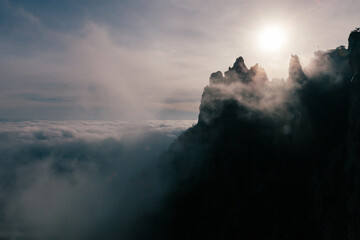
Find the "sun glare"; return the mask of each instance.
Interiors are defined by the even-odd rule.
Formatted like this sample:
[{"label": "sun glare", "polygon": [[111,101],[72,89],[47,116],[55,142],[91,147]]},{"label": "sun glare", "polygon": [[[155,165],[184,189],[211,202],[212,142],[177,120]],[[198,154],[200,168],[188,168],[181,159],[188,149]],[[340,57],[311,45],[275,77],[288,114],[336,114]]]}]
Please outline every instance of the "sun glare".
[{"label": "sun glare", "polygon": [[285,33],[282,28],[281,28],[277,26],[272,26],[264,29],[260,32],[259,41],[259,43],[262,49],[268,51],[275,51],[280,49],[285,43],[285,37],[286,39]]}]

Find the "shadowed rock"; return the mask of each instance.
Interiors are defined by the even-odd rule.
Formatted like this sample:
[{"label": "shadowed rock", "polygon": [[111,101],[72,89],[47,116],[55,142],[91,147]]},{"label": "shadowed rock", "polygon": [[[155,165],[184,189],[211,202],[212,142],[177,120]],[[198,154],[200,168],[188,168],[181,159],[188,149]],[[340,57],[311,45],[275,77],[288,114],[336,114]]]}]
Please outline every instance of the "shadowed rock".
[{"label": "shadowed rock", "polygon": [[152,222],[159,230],[153,239],[335,239],[360,239],[360,187],[359,154],[360,100],[359,78],[355,74],[359,69],[359,48],[360,44],[359,31],[350,34],[349,43],[349,51],[343,47],[324,52],[318,51],[308,67],[303,70],[297,55],[291,56],[288,80],[284,83],[277,81],[269,81],[264,70],[257,65],[248,69],[242,57],[237,58],[233,66],[223,76],[221,72],[213,73],[210,78],[210,85],[205,87],[202,97],[198,123],[180,136],[165,155],[164,160],[169,164],[165,171],[174,178],[173,192],[168,196],[166,207]]}]

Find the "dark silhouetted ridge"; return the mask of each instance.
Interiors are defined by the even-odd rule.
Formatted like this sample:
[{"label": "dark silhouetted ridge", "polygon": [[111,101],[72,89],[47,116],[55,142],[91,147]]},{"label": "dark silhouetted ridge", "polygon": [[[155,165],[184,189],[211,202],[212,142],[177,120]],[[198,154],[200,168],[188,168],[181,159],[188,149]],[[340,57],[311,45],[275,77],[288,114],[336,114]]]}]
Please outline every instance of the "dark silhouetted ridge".
[{"label": "dark silhouetted ridge", "polygon": [[333,50],[316,52],[311,64],[305,68],[301,66],[299,58],[295,55],[291,56],[289,67],[289,78],[285,81],[269,81],[264,69],[257,65],[247,68],[242,57],[239,57],[224,75],[219,71],[210,75],[210,83],[204,90],[201,102],[198,123],[180,136],[165,155],[164,160],[169,164],[164,172],[174,178],[174,184],[163,211],[156,217],[152,219],[153,228],[158,230],[154,239],[312,239],[360,239],[360,174],[359,170],[360,130],[360,90],[359,86],[360,46],[360,31],[350,33],[348,50],[342,46]]}]

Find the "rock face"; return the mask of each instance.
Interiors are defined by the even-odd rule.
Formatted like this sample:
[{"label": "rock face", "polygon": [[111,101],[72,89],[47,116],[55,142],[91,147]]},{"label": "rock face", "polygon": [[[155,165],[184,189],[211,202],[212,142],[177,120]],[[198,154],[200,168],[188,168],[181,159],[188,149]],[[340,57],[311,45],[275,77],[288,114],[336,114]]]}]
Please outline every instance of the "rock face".
[{"label": "rock face", "polygon": [[293,82],[295,81],[300,84],[303,84],[306,79],[305,75],[301,66],[300,61],[297,55],[292,55],[291,58],[289,66],[289,76],[288,81]]},{"label": "rock face", "polygon": [[348,215],[348,233],[349,239],[358,239],[360,235],[360,157],[360,74],[359,76],[360,68],[360,33],[358,28],[357,31],[352,32],[349,37],[349,64],[351,68],[350,93],[349,94],[349,123],[347,143],[347,156],[345,168],[346,184],[345,189],[347,189],[344,197],[346,200]]},{"label": "rock face", "polygon": [[351,78],[350,82],[351,88],[350,94],[349,111],[349,125],[349,136],[348,140],[349,144],[348,153],[348,166],[349,170],[354,167],[359,167],[360,147],[360,31],[355,31],[350,34],[349,39],[349,64],[351,68]]},{"label": "rock face", "polygon": [[359,73],[360,53],[360,31],[353,31],[349,38],[349,48],[342,47],[324,52],[317,51],[309,67],[303,69],[297,56],[290,57],[289,76],[286,82],[268,80],[264,69],[256,65],[249,69],[245,66],[243,58],[239,57],[234,64],[224,75],[220,72],[211,73],[209,86],[205,87],[201,103],[198,123],[180,136],[163,158],[171,165],[165,171],[175,179],[172,193],[168,197],[166,206],[153,223],[157,229],[165,229],[154,235],[154,239],[333,239],[360,239],[360,171],[359,167],[360,113],[360,77]]}]

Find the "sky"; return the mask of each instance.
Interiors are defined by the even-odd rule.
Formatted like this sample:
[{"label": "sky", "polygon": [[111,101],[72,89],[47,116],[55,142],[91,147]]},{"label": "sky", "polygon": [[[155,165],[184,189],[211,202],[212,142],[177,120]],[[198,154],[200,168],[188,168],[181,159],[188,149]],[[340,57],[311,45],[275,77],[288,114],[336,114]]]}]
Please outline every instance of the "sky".
[{"label": "sky", "polygon": [[[211,72],[226,71],[239,56],[243,56],[248,67],[258,63],[264,67],[270,78],[286,78],[291,54],[298,54],[302,64],[307,65],[315,50],[327,50],[342,45],[347,46],[347,38],[351,30],[360,25],[360,2],[356,0],[306,0],[302,1],[284,0],[235,1],[231,0],[178,0],[80,1],[0,0],[0,119],[99,120],[191,119],[196,119],[203,89],[207,85]],[[281,47],[275,51],[265,51],[259,44],[259,37],[264,29],[277,25],[284,32],[285,38]]]}]

